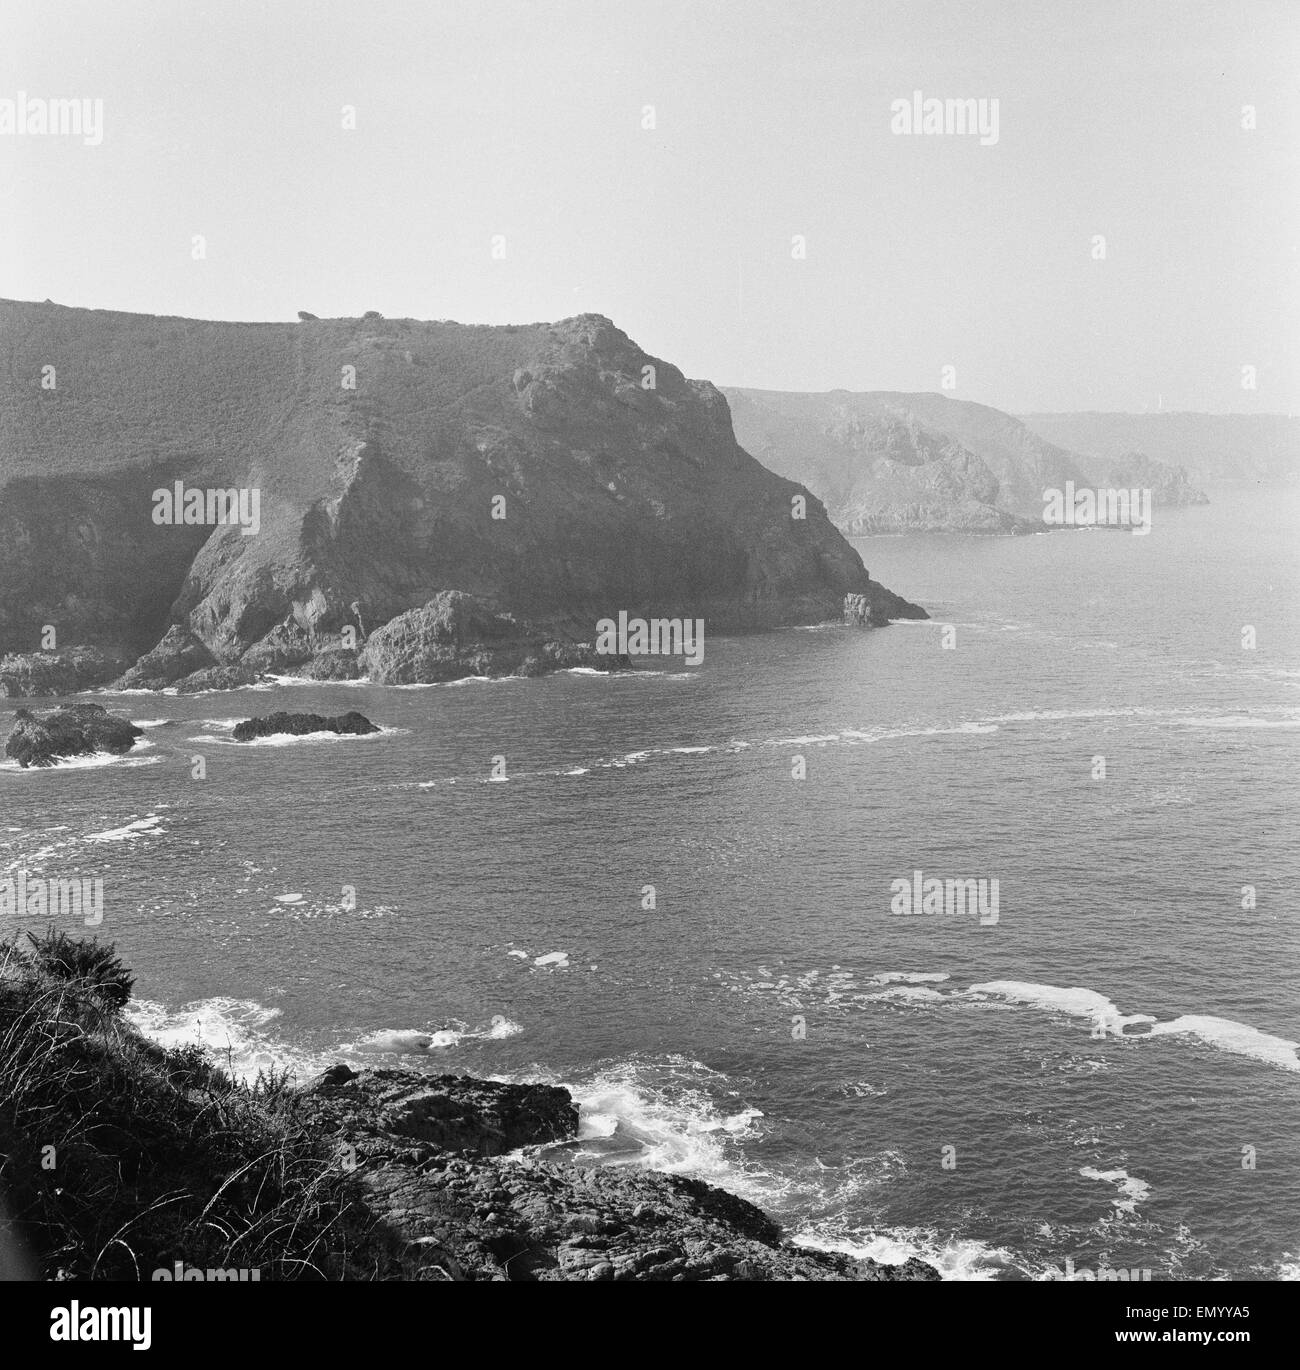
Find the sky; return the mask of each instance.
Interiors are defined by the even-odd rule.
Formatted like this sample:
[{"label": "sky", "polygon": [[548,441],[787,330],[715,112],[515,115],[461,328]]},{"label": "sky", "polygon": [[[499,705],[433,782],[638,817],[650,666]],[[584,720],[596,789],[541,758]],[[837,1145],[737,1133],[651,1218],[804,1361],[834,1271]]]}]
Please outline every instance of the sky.
[{"label": "sky", "polygon": [[[118,0],[0,0],[0,297],[203,318],[292,321],[298,310],[505,324],[604,313],[646,350],[714,383],[794,390],[936,390],[1010,410],[1300,412],[1300,156],[1300,4],[1293,0],[1128,0],[875,3],[871,0]],[[924,99],[997,101],[997,135],[896,132],[915,91]],[[102,101],[101,139],[18,131],[20,97]]]}]

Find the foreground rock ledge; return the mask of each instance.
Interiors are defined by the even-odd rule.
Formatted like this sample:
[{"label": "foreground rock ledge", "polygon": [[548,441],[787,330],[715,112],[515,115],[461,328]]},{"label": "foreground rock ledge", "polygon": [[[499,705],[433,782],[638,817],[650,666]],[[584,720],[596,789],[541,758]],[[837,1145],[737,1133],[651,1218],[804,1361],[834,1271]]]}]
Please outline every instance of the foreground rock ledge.
[{"label": "foreground rock ledge", "polygon": [[812,1281],[938,1280],[938,1272],[916,1258],[895,1266],[802,1248],[784,1241],[778,1224],[747,1201],[699,1181],[620,1167],[584,1167],[538,1154],[576,1136],[579,1114],[568,1091],[554,1086],[505,1084],[452,1075],[430,1076],[387,1068],[357,1073],[337,1064],[302,1090],[301,1105],[312,1126],[334,1142],[344,1166],[352,1166],[370,1207],[393,1243],[417,1261],[418,1278],[461,1280],[697,1281]]}]

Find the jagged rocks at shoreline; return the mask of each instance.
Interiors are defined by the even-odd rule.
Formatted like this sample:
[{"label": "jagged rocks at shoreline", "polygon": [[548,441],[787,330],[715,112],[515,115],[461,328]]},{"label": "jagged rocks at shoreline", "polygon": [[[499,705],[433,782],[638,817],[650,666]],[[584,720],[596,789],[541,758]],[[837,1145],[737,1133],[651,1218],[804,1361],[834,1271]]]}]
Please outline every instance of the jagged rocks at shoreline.
[{"label": "jagged rocks at shoreline", "polygon": [[341,735],[365,735],[380,732],[380,727],[358,712],[350,711],[341,715],[328,717],[310,713],[291,713],[283,711],[242,721],[235,726],[232,734],[235,741],[240,742],[279,735],[292,735],[301,736],[326,732]]},{"label": "jagged rocks at shoreline", "polygon": [[52,766],[67,758],[101,752],[126,754],[145,730],[125,719],[109,714],[104,707],[93,703],[78,703],[38,714],[23,707],[15,711],[13,728],[5,745],[5,755],[17,760],[21,768]]},{"label": "jagged rocks at shoreline", "polygon": [[497,612],[476,597],[457,591],[448,591],[389,621],[370,636],[360,654],[359,664],[374,684],[430,683],[474,676],[537,675],[573,667],[611,670],[631,667],[628,657],[598,654],[592,644],[549,637],[544,629],[517,620],[514,615]]},{"label": "jagged rocks at shoreline", "polygon": [[586,1167],[533,1154],[504,1154],[576,1137],[579,1114],[567,1090],[553,1086],[508,1084],[451,1075],[431,1077],[394,1069],[355,1072],[338,1064],[302,1091],[303,1115],[353,1161],[368,1203],[389,1233],[408,1250],[419,1250],[425,1277],[464,1280],[698,1281],[753,1280],[936,1280],[939,1274],[916,1258],[895,1267],[795,1246],[783,1240],[780,1225],[745,1200],[696,1180],[621,1167]]},{"label": "jagged rocks at shoreline", "polygon": [[187,627],[174,623],[153,649],[142,656],[113,683],[114,690],[142,689],[158,691],[171,688],[182,694],[214,690],[236,689],[259,683],[264,677],[251,663],[220,663],[203,641]]},{"label": "jagged rocks at shoreline", "polygon": [[51,697],[72,695],[104,685],[122,673],[130,660],[119,652],[86,645],[78,645],[59,651],[11,654],[0,660],[0,695],[11,698]]}]

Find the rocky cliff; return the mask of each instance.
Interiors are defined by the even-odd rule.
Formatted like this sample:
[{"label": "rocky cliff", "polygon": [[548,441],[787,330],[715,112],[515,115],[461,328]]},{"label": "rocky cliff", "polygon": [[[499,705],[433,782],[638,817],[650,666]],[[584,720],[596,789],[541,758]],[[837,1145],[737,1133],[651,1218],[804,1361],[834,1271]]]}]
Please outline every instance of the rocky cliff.
[{"label": "rocky cliff", "polygon": [[770,469],[806,484],[822,499],[837,527],[849,534],[913,531],[996,533],[1042,531],[1045,489],[1116,487],[1150,489],[1155,509],[1205,501],[1205,496],[1190,486],[1185,470],[1135,453],[1098,457],[1058,447],[1014,417],[986,406],[925,393],[833,391],[821,394],[726,389],[739,441]]},{"label": "rocky cliff", "polygon": [[[489,613],[513,615],[531,644],[589,642],[600,616],[702,616],[713,632],[835,618],[847,592],[873,596],[881,619],[923,613],[874,584],[814,497],[795,515],[800,487],[769,473],[736,442],[726,400],[717,389],[644,352],[606,318],[590,314],[555,323],[491,328],[367,317],[279,324],[220,323],[0,301],[0,652],[32,653],[52,625],[59,649],[85,644],[133,661],[177,628],[197,669],[302,670],[326,656],[325,674],[341,673],[372,631],[452,590],[475,597]],[[220,503],[189,524],[178,514],[193,491],[243,491],[256,517],[216,524]],[[136,684],[191,675],[156,659],[137,672]]]}]

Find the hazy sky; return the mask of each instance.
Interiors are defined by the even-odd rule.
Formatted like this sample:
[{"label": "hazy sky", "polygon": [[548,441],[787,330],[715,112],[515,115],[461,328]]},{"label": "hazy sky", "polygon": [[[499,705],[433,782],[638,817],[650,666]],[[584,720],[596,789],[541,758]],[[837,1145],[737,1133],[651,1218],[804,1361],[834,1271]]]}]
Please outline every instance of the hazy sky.
[{"label": "hazy sky", "polygon": [[[955,367],[956,395],[1014,410],[1167,408],[1297,412],[1300,4],[1295,1],[882,3],[841,0],[531,0],[0,1],[0,99],[72,97],[103,100],[103,141],[0,132],[0,296],[186,316],[256,320],[363,313],[500,323],[604,312],[646,349],[717,383],[796,389],[939,390],[944,366]],[[891,102],[922,96],[998,100],[998,141],[892,133]],[[1242,366],[1257,367],[1257,391],[1242,390]],[[1255,106],[1257,128],[1243,129],[1243,105]],[[505,259],[492,258],[493,235],[505,235]],[[206,259],[193,259],[193,235],[206,238]],[[806,239],[806,259],[792,257],[793,235]]]}]

